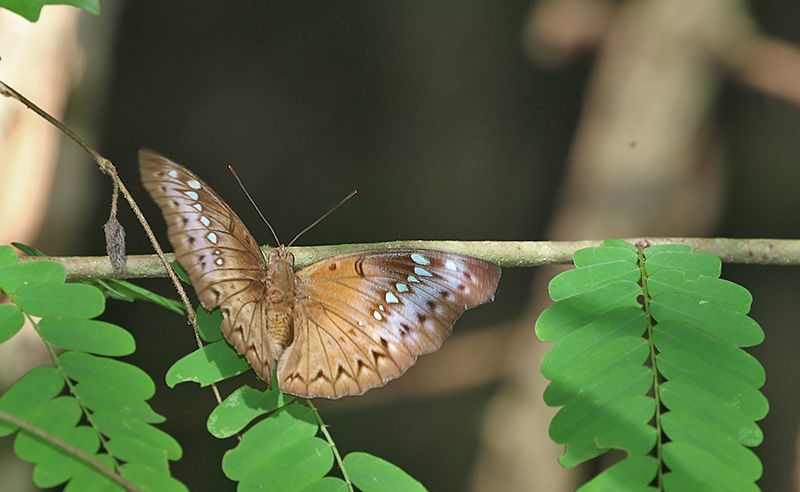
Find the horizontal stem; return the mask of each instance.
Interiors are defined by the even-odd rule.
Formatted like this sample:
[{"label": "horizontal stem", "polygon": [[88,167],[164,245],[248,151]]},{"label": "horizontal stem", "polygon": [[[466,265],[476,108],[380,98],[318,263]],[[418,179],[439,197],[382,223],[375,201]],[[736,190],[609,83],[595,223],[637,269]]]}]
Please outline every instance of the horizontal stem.
[{"label": "horizontal stem", "polygon": [[[398,241],[375,243],[298,247],[290,248],[296,258],[295,267],[300,268],[326,257],[341,253],[368,249],[409,248],[432,249],[464,254],[494,262],[502,267],[528,267],[571,263],[573,252],[583,248],[599,246],[601,241],[586,240],[582,241]],[[710,253],[719,257],[726,263],[773,265],[800,265],[800,240],[705,238],[646,238],[651,244],[678,244],[690,246],[695,252]],[[156,255],[132,255],[127,257],[127,268],[121,272],[114,271],[107,257],[23,257],[19,261],[51,260],[58,261],[65,266],[69,280],[121,278],[153,278],[167,276]],[[633,244],[645,238],[625,239]],[[168,261],[174,260],[174,255],[167,254]]]}]

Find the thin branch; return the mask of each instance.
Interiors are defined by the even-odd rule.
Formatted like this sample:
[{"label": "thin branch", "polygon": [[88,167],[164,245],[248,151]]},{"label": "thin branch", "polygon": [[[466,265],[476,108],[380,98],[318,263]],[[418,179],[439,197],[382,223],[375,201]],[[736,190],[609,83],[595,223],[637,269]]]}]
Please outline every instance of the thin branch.
[{"label": "thin branch", "polygon": [[0,409],[0,420],[4,420],[23,429],[55,446],[87,463],[101,473],[106,475],[130,491],[137,492],[142,492],[144,491],[113,470],[107,467],[101,462],[78,448],[56,437],[42,429],[26,421],[4,411]]},{"label": "thin branch", "polygon": [[[62,123],[53,117],[5,83],[0,80],[0,95],[17,100],[57,128],[76,143],[94,159],[101,171],[111,177],[114,188],[111,216],[113,217],[116,209],[117,190],[122,193],[144,230],[157,254],[159,265],[160,277],[169,276],[186,308],[188,323],[192,326],[196,342],[200,349],[203,345],[199,333],[196,320],[196,314],[188,297],[175,272],[170,268],[169,264],[173,259],[167,260],[149,224],[131,194],[119,177],[116,169],[112,162],[104,157],[85,141]],[[141,275],[126,275],[126,271],[137,271],[129,265],[115,276],[107,275],[103,276],[90,273],[86,275],[68,275],[68,280],[122,278],[141,278]],[[94,258],[92,269],[105,270],[109,268],[113,269],[111,260],[107,257]],[[212,390],[219,405],[223,401],[215,384],[211,384]]]},{"label": "thin branch", "polygon": [[[528,267],[571,263],[573,253],[579,249],[599,246],[601,241],[549,242],[521,241],[482,241],[478,242],[460,241],[393,241],[391,242],[301,247],[290,248],[296,259],[295,267],[300,268],[332,255],[359,250],[397,248],[413,248],[432,249],[464,254],[491,261],[503,267]],[[800,240],[705,238],[630,238],[624,240],[633,244],[646,239],[652,244],[679,244],[689,246],[696,252],[709,253],[720,257],[724,263],[771,265],[800,265]],[[20,262],[43,260],[58,261],[65,266],[69,280],[124,278],[157,278],[166,276],[164,268],[156,255],[130,255],[127,261],[127,269],[117,273],[111,266],[107,257],[21,257]],[[165,258],[169,261],[174,260],[174,255],[168,253]]]},{"label": "thin branch", "polygon": [[316,408],[310,399],[305,399],[306,403],[312,411],[318,423],[320,429],[331,447],[338,465],[342,473],[345,482],[350,492],[354,492],[353,486],[348,474],[342,458],[335,443],[327,429],[327,425],[325,424]]}]

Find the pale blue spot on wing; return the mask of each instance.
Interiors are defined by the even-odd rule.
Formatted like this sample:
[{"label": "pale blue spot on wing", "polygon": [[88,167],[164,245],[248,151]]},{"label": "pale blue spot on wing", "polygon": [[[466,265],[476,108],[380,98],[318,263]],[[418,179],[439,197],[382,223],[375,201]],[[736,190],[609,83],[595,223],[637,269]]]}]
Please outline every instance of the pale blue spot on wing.
[{"label": "pale blue spot on wing", "polygon": [[449,270],[453,271],[457,271],[456,263],[452,260],[447,260],[445,263],[445,267]]},{"label": "pale blue spot on wing", "polygon": [[168,175],[173,178],[177,178],[178,177],[178,173],[176,170],[172,170],[168,172]]},{"label": "pale blue spot on wing", "polygon": [[432,273],[420,267],[416,267],[415,266],[414,271],[417,275],[427,277],[431,277]]},{"label": "pale blue spot on wing", "polygon": [[196,203],[192,205],[196,210],[201,211],[204,209],[200,203]]},{"label": "pale blue spot on wing", "polygon": [[411,254],[411,259],[416,263],[422,265],[429,265],[430,261],[421,255],[416,253]]},{"label": "pale blue spot on wing", "polygon": [[412,276],[410,276],[406,279],[410,282],[413,283],[419,283],[419,281],[416,277]]},{"label": "pale blue spot on wing", "polygon": [[386,292],[385,298],[387,303],[399,303],[399,299],[391,292]]},{"label": "pale blue spot on wing", "polygon": [[397,283],[396,285],[396,289],[401,293],[410,291],[409,290],[409,287],[405,284],[401,283]]},{"label": "pale blue spot on wing", "polygon": [[194,200],[196,200],[200,197],[199,196],[196,192],[192,191],[185,191],[184,194],[186,194],[186,195]]},{"label": "pale blue spot on wing", "polygon": [[207,239],[214,244],[216,244],[218,240],[218,239],[217,235],[213,232],[211,232],[207,235]]},{"label": "pale blue spot on wing", "polygon": [[207,227],[210,226],[210,221],[207,217],[203,216],[200,217],[200,222],[205,226]]},{"label": "pale blue spot on wing", "polygon": [[192,179],[192,180],[187,181],[187,185],[196,190],[201,188],[201,187],[200,183],[196,180]]}]

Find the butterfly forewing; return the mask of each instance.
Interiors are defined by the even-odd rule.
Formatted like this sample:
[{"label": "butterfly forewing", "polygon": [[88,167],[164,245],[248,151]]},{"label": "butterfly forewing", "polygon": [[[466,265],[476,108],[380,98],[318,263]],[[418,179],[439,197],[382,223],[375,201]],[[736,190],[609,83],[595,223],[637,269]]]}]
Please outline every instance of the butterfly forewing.
[{"label": "butterfly forewing", "polygon": [[278,363],[278,382],[282,391],[302,396],[337,398],[347,395],[357,395],[399,377],[416,361],[417,356],[438,350],[452,331],[453,324],[464,311],[492,299],[500,276],[500,268],[494,264],[462,255],[426,250],[367,250],[332,257],[313,264],[298,272],[294,325],[294,340]]},{"label": "butterfly forewing", "polygon": [[143,184],[161,209],[167,223],[168,235],[178,260],[187,271],[202,305],[208,309],[220,306],[224,319],[221,329],[226,338],[240,353],[245,355],[258,374],[267,382],[271,381],[274,353],[266,327],[265,310],[266,277],[267,265],[256,242],[237,215],[215,192],[196,175],[184,167],[153,151],[142,149],[139,153],[140,171]]}]

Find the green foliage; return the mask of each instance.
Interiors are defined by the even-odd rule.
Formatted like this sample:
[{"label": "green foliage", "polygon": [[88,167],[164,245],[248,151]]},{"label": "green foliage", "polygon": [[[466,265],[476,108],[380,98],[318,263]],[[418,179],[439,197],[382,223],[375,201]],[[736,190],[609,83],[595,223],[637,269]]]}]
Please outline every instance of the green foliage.
[{"label": "green foliage", "polygon": [[709,490],[756,491],[763,466],[749,447],[758,446],[764,438],[756,422],[766,416],[769,404],[758,389],[766,382],[763,367],[741,348],[761,343],[765,334],[748,315],[752,298],[744,288],[719,278],[722,264],[715,256],[692,253],[688,247],[667,245],[640,249],[624,242],[609,240],[601,247],[582,250],[573,255],[577,268],[560,274],[550,284],[550,296],[557,302],[543,312],[535,326],[539,339],[555,343],[542,362],[542,374],[551,381],[543,397],[549,406],[563,406],[551,422],[550,437],[567,448],[559,462],[571,467],[615,448],[626,452],[628,456],[581,487],[580,491]]},{"label": "green foliage", "polygon": [[36,22],[39,18],[43,6],[48,5],[70,5],[84,10],[97,15],[99,14],[99,0],[0,0],[0,8],[5,8],[23,17],[30,22]]},{"label": "green foliage", "polygon": [[[105,301],[104,293],[88,284],[64,284],[65,270],[58,262],[40,261],[19,264],[11,246],[0,247],[0,289],[13,303],[0,308],[0,342],[5,341],[19,331],[26,319],[35,327],[51,354],[55,367],[46,366],[35,368],[22,377],[0,397],[0,437],[18,432],[14,442],[15,452],[21,459],[35,463],[32,480],[38,487],[49,488],[68,482],[64,491],[120,490],[173,491],[187,490],[182,484],[170,476],[169,461],[179,459],[183,451],[171,437],[149,424],[164,421],[145,401],[154,395],[155,385],[146,373],[129,364],[102,356],[119,356],[131,354],[135,349],[134,339],[126,330],[111,324],[90,319],[103,312]],[[66,350],[57,357],[53,346]]]}]

